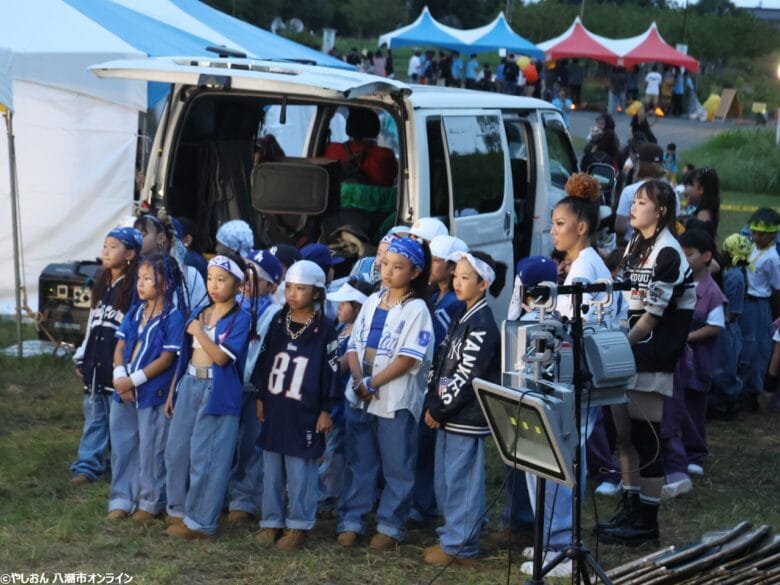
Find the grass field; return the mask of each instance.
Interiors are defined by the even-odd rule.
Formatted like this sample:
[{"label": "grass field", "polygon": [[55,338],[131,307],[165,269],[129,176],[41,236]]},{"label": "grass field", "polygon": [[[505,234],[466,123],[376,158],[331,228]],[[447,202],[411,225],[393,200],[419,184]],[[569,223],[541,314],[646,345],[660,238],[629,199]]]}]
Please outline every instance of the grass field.
[{"label": "grass field", "polygon": [[[434,532],[415,530],[397,552],[377,555],[362,547],[348,552],[334,544],[335,521],[319,521],[309,546],[300,553],[287,555],[258,547],[253,538],[253,526],[225,527],[214,541],[193,543],[171,542],[164,536],[162,522],[145,528],[128,521],[112,524],[105,519],[108,483],[104,480],[80,489],[69,485],[69,465],[75,454],[82,424],[80,388],[68,360],[46,357],[23,360],[0,356],[0,575],[7,573],[124,573],[134,576],[134,583],[151,584],[290,583],[303,584],[428,584],[439,571],[421,564],[422,548],[436,541]],[[710,424],[711,456],[707,463],[705,477],[695,480],[695,492],[661,505],[662,543],[681,545],[699,538],[705,531],[729,527],[744,519],[780,527],[780,509],[775,502],[780,483],[775,470],[780,450],[780,418],[750,413],[736,422]],[[506,581],[507,550],[486,545],[479,569],[448,569],[436,582],[456,585],[497,583]],[[652,551],[654,546],[631,550],[601,545],[599,551],[601,562],[608,568]],[[488,503],[497,499],[503,473],[490,439],[488,461]],[[610,516],[615,503],[612,499],[595,498],[601,516]],[[0,322],[0,341],[11,343],[14,335],[8,320]],[[585,526],[593,526],[593,499],[589,493],[585,511]],[[512,582],[523,582],[516,553],[512,559]],[[496,525],[501,499],[491,514],[492,526]],[[588,528],[584,538],[592,548],[595,544]]]}]

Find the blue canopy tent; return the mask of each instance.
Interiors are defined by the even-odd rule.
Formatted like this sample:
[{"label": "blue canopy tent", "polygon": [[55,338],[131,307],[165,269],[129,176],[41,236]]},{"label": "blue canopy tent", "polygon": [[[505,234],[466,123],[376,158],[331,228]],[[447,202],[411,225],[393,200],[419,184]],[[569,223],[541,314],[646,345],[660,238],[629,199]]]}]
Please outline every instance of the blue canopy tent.
[{"label": "blue canopy tent", "polygon": [[467,50],[467,42],[460,36],[464,31],[443,25],[434,19],[426,5],[418,18],[413,23],[382,35],[379,39],[379,46],[385,45],[392,49],[407,46],[424,46],[451,49],[462,52]]},{"label": "blue canopy tent", "polygon": [[354,67],[325,53],[305,46],[223,13],[197,0],[114,0],[114,2],[195,35],[209,39],[216,44],[222,44],[246,53],[248,57],[254,57],[262,59],[307,61],[324,66],[354,70]]},{"label": "blue canopy tent", "polygon": [[515,53],[538,59],[543,59],[543,51],[533,43],[514,32],[506,20],[502,11],[494,21],[482,27],[463,31],[469,37],[468,52],[475,53],[494,51],[500,49],[506,49]]}]

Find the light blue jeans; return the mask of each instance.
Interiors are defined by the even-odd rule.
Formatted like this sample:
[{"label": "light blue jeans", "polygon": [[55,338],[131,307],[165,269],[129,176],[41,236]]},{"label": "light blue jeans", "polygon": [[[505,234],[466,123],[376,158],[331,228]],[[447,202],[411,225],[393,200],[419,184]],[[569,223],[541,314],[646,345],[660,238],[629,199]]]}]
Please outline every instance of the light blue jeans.
[{"label": "light blue jeans", "polygon": [[168,426],[168,422],[164,414],[162,405],[138,409],[134,404],[114,403],[110,414],[110,434],[113,447],[111,455],[112,479],[109,494],[108,510],[123,510],[129,514],[138,509],[154,514],[160,514],[165,508],[166,497],[165,486],[166,475],[164,457]]},{"label": "light blue jeans", "polygon": [[235,463],[232,469],[228,489],[228,510],[233,511],[243,511],[254,515],[258,514],[263,492],[263,451],[259,444],[259,439],[262,427],[257,417],[257,402],[255,393],[244,391]]},{"label": "light blue jeans", "polygon": [[107,468],[107,461],[110,444],[109,427],[109,420],[112,398],[110,394],[96,392],[92,394],[86,394],[83,399],[84,424],[76,461],[71,466],[72,475],[84,475],[95,481]]},{"label": "light blue jeans", "polygon": [[[315,524],[317,508],[318,465],[316,459],[306,459],[267,451],[263,451],[263,462],[265,481],[262,500],[262,518],[259,525],[263,528],[283,528],[303,530],[311,530]],[[288,501],[285,507],[285,495]]]},{"label": "light blue jeans", "polygon": [[435,468],[435,488],[437,505],[444,515],[444,525],[438,528],[441,549],[448,554],[463,558],[476,557],[479,552],[479,536],[485,520],[484,437],[465,436],[439,430],[436,437]]},{"label": "light blue jeans", "polygon": [[218,416],[204,414],[212,389],[212,380],[196,378],[188,374],[180,380],[177,389],[177,398],[165,451],[165,459],[167,471],[167,513],[172,516],[183,517],[188,528],[210,535],[216,532],[219,515],[224,501],[238,435],[238,416]]},{"label": "light blue jeans", "polygon": [[376,513],[377,531],[399,541],[405,540],[406,532],[405,524],[411,505],[416,463],[418,422],[408,410],[398,410],[392,419],[378,417],[347,406],[345,410],[346,428],[345,458],[348,464],[345,485],[339,504],[339,514],[338,533],[350,531],[362,534],[366,529],[365,517],[371,510],[375,500],[380,462],[385,483]]}]

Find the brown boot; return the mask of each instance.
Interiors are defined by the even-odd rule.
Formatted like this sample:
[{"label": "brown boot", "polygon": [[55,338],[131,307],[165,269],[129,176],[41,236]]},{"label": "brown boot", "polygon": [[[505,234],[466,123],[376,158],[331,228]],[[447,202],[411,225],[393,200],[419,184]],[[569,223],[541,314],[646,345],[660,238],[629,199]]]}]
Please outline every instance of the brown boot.
[{"label": "brown boot", "polygon": [[441,566],[451,564],[459,566],[476,566],[477,562],[475,558],[459,558],[449,554],[442,550],[438,544],[433,547],[428,547],[425,552],[423,559],[426,564]]},{"label": "brown boot", "polygon": [[107,519],[114,521],[124,520],[124,519],[128,518],[129,514],[124,510],[119,509],[115,509],[108,512]]},{"label": "brown boot", "polygon": [[251,521],[254,517],[253,515],[248,512],[241,510],[234,510],[229,512],[227,519],[228,524],[239,524],[247,521]]},{"label": "brown boot", "polygon": [[263,528],[258,532],[256,533],[255,538],[260,545],[267,546],[273,545],[276,541],[282,534],[282,530],[275,528]]},{"label": "brown boot", "polygon": [[371,549],[380,552],[393,551],[399,543],[398,541],[387,535],[377,532],[371,540],[369,546]]},{"label": "brown boot", "polygon": [[81,486],[86,485],[91,483],[92,481],[88,476],[84,475],[76,475],[71,478],[70,483],[75,486]]},{"label": "brown boot", "polygon": [[175,516],[170,515],[166,515],[165,518],[165,522],[167,526],[183,525],[183,518]]},{"label": "brown boot", "polygon": [[337,543],[341,546],[347,548],[352,548],[356,543],[359,537],[358,533],[351,531],[346,531],[338,534],[337,539]]},{"label": "brown boot", "polygon": [[134,512],[131,517],[133,521],[144,524],[150,523],[156,520],[159,517],[156,515],[140,509]]},{"label": "brown boot", "polygon": [[183,524],[170,526],[164,531],[167,535],[174,538],[178,538],[186,540],[204,540],[209,539],[209,535],[199,531],[193,530]]},{"label": "brown boot", "polygon": [[276,548],[282,551],[297,551],[304,547],[308,537],[308,531],[297,529],[289,529],[285,531],[285,535],[276,542]]}]

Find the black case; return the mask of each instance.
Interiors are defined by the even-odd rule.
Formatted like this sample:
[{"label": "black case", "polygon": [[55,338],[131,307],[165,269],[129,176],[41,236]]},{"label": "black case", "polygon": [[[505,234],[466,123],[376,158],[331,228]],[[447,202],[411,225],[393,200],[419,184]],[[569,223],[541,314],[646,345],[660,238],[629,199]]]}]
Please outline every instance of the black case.
[{"label": "black case", "polygon": [[[92,289],[102,270],[102,263],[94,261],[75,261],[64,263],[56,263],[47,265],[39,277],[39,311],[42,315],[42,326],[58,341],[80,345],[84,337],[91,304]],[[39,332],[39,338],[49,340],[42,328]]]}]

